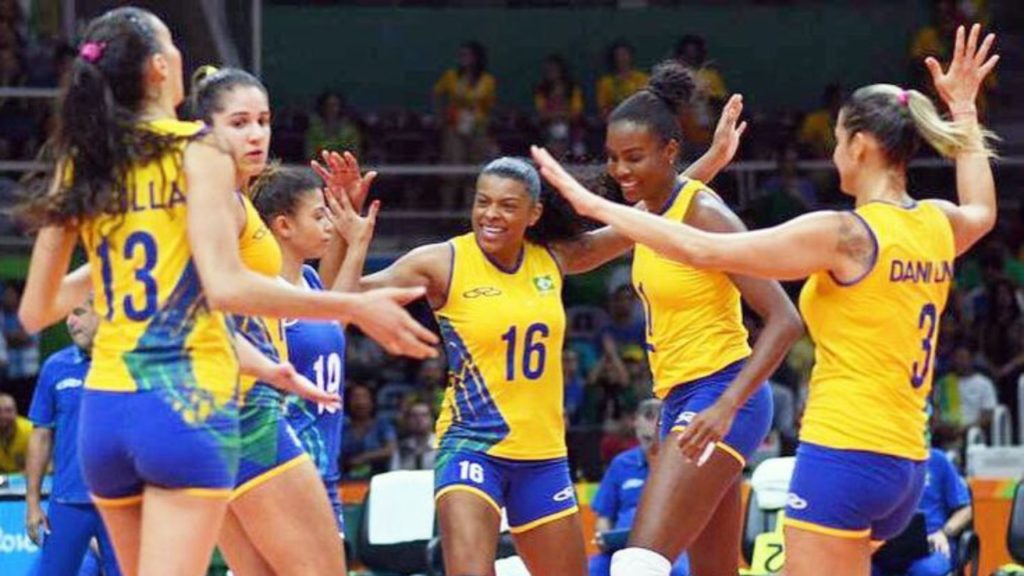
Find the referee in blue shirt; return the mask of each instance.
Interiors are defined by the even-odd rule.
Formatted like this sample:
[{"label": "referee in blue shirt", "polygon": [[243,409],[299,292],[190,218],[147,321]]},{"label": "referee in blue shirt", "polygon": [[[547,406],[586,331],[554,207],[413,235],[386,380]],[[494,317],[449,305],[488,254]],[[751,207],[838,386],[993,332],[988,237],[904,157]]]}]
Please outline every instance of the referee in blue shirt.
[{"label": "referee in blue shirt", "polygon": [[[84,380],[90,365],[90,351],[98,323],[90,300],[75,308],[67,319],[67,328],[75,344],[52,355],[42,367],[29,412],[34,428],[30,441],[26,467],[28,508],[26,526],[30,538],[43,549],[32,574],[40,576],[73,576],[78,574],[93,539],[98,540],[103,574],[107,576],[120,576],[113,550],[99,514],[91,501],[80,470],[77,454],[78,415]],[[52,453],[54,458],[52,488],[46,513],[41,506],[41,483]]]}]

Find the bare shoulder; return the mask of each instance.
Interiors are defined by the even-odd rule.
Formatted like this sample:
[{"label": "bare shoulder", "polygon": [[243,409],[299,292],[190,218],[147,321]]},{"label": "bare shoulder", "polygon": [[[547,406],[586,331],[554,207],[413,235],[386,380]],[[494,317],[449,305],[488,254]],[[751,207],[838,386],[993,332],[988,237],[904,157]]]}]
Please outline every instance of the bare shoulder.
[{"label": "bare shoulder", "polygon": [[950,201],[939,199],[927,199],[920,201],[934,206],[944,213],[947,217],[951,219],[957,215],[958,205]]},{"label": "bare shoulder", "polygon": [[737,232],[746,231],[747,227],[741,220],[718,195],[706,188],[702,188],[695,194],[684,219],[684,223],[706,231],[715,232]]}]

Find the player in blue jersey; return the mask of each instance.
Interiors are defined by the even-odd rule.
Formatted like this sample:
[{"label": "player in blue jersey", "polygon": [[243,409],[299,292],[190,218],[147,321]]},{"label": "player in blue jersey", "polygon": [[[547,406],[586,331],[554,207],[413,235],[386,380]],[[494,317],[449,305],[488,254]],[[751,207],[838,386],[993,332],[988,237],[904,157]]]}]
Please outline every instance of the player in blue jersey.
[{"label": "player in blue jersey", "polygon": [[[291,284],[306,290],[325,290],[318,271],[303,262],[323,259],[333,242],[343,241],[354,249],[366,249],[362,239],[371,235],[378,204],[373,203],[367,218],[349,217],[341,210],[331,210],[326,203],[334,197],[322,193],[320,178],[310,169],[269,169],[255,187],[253,197],[255,206],[280,245],[283,258],[282,277]],[[286,401],[286,417],[319,471],[331,502],[339,533],[343,536],[343,515],[337,486],[340,479],[339,460],[344,416],[342,410],[291,396]],[[284,321],[289,360],[298,371],[328,393],[341,394],[345,379],[344,366],[346,341],[344,327],[338,323],[301,320]],[[325,289],[348,290],[360,271],[347,271],[338,275],[334,285]]]},{"label": "player in blue jersey", "polygon": [[[98,322],[90,299],[72,311],[67,320],[67,326],[74,344],[52,355],[42,367],[29,412],[29,418],[34,424],[26,465],[27,488],[26,493],[27,512],[26,526],[29,537],[43,549],[32,573],[42,576],[53,574],[77,574],[92,539],[98,540],[105,576],[120,576],[111,543],[98,512],[91,500],[83,479],[77,456],[78,415],[85,377],[90,365],[90,353]],[[41,502],[42,478],[53,454],[53,482],[48,509],[44,511]]]}]

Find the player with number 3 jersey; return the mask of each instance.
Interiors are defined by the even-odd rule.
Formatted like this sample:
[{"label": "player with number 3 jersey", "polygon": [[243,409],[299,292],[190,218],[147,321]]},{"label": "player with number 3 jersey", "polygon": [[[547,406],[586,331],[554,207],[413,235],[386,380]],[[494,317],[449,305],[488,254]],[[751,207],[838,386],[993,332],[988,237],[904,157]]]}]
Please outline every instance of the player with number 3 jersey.
[{"label": "player with number 3 jersey", "polygon": [[[544,149],[533,149],[543,173],[583,215],[608,223],[618,231],[672,259],[700,267],[748,275],[789,280],[808,278],[799,302],[817,349],[786,514],[786,573],[792,576],[816,575],[826,565],[834,576],[858,576],[869,573],[872,546],[901,532],[913,514],[922,491],[927,457],[925,406],[931,385],[938,324],[951,285],[954,258],[966,251],[995,226],[996,196],[991,166],[990,134],[978,124],[975,102],[979,86],[999,58],[989,56],[994,34],[979,43],[981,30],[977,24],[968,33],[962,26],[957,32],[952,62],[946,71],[933,57],[926,60],[938,93],[949,109],[950,120],[943,119],[929,98],[919,92],[881,83],[856,90],[841,108],[836,129],[835,161],[842,190],[856,199],[856,209],[843,212],[814,212],[768,230],[733,234],[705,232],[610,203],[584,189]],[[916,201],[907,192],[906,168],[922,139],[956,163],[958,204],[937,200]],[[649,565],[631,567],[630,576],[664,575],[668,572]]]}]

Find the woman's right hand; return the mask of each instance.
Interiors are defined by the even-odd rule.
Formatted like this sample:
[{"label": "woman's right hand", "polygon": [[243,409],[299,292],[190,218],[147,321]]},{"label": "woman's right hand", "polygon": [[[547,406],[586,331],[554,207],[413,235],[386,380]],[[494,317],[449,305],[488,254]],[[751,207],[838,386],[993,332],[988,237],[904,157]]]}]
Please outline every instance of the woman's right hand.
[{"label": "woman's right hand", "polygon": [[317,403],[333,410],[342,409],[342,400],[340,395],[323,390],[307,378],[296,371],[293,365],[288,362],[279,362],[266,375],[267,382],[280,390],[295,394],[303,399]]},{"label": "woman's right hand", "polygon": [[330,196],[337,198],[344,194],[348,196],[352,204],[357,212],[361,211],[364,205],[373,181],[379,174],[375,171],[370,171],[363,176],[358,160],[352,153],[347,151],[342,154],[325,151],[320,152],[323,164],[315,160],[310,161],[310,166],[323,180]]},{"label": "woman's right hand", "polygon": [[389,354],[409,356],[418,359],[433,358],[437,356],[435,347],[438,343],[437,336],[417,322],[402,306],[425,295],[426,289],[422,287],[414,288],[381,288],[353,295],[358,300],[353,309],[350,322],[356,325],[366,334],[381,345]]},{"label": "woman's right hand", "polygon": [[594,213],[605,200],[588,190],[581,184],[543,147],[531,146],[531,155],[538,166],[541,174],[552,186],[556,188],[573,207],[578,214],[587,217],[594,217]]},{"label": "woman's right hand", "polygon": [[958,27],[956,34],[953,59],[944,73],[941,64],[933,57],[926,58],[925,63],[931,73],[936,90],[953,114],[974,112],[975,101],[979,90],[986,77],[996,65],[1000,57],[999,55],[988,56],[996,35],[989,33],[979,47],[978,43],[981,32],[981,25],[974,23],[965,41],[966,30],[963,26]]}]

